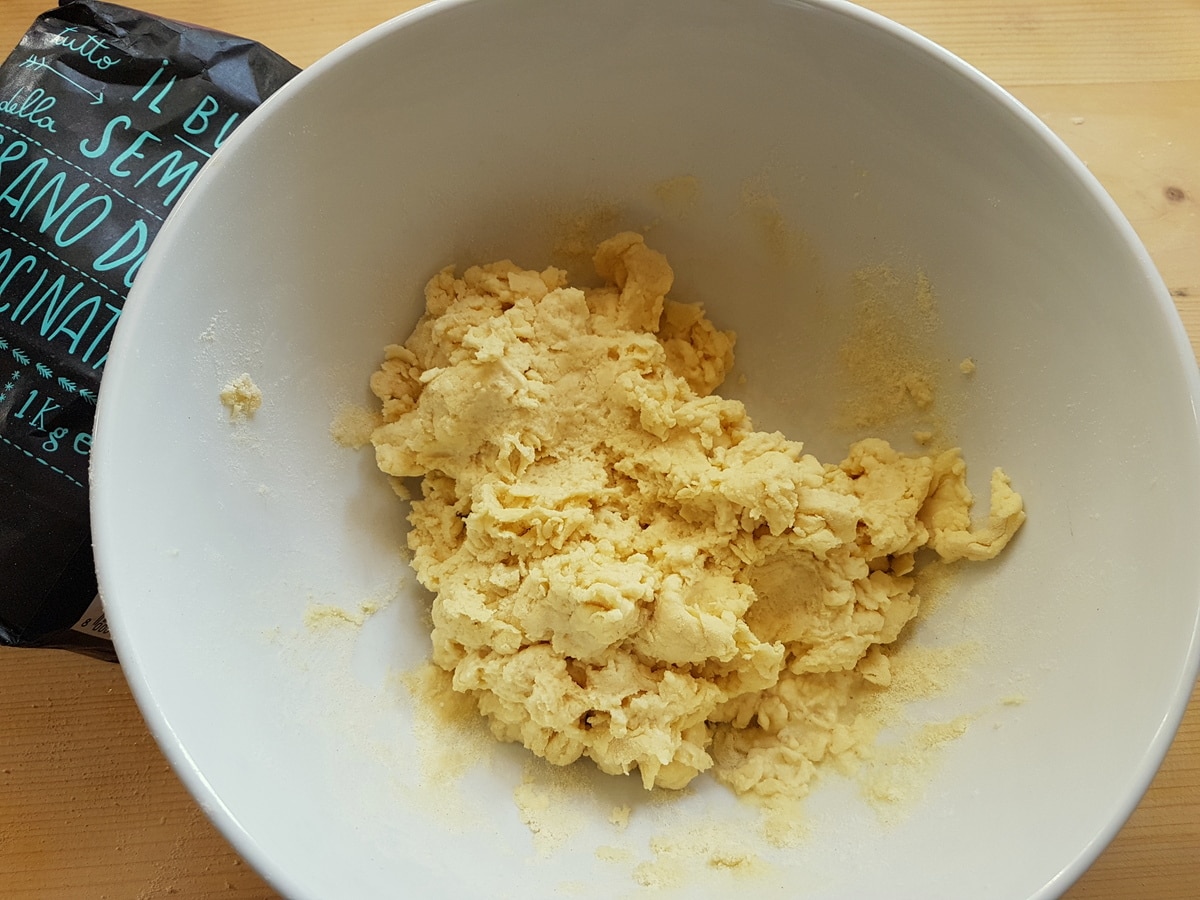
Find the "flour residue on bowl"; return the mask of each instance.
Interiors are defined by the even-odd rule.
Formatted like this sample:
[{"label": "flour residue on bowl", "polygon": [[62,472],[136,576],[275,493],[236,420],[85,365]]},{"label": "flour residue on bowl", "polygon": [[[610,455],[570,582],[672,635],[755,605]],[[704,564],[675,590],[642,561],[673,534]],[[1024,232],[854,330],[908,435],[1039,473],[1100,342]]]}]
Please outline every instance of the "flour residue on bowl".
[{"label": "flour residue on bowl", "polygon": [[335,604],[311,602],[305,610],[303,618],[305,626],[310,630],[317,631],[341,627],[360,627],[372,616],[379,612],[384,607],[384,602],[373,597],[361,602],[357,608],[348,608]]},{"label": "flour residue on bowl", "polygon": [[897,743],[876,745],[870,762],[860,777],[864,795],[874,806],[885,822],[897,822],[910,805],[919,798],[936,762],[938,752],[945,744],[963,737],[973,720],[973,715],[963,714],[949,721],[922,724],[916,731]]},{"label": "flour residue on bowl", "polygon": [[[607,801],[597,793],[596,774],[589,766],[555,767],[533,758],[523,764],[510,796],[539,860],[577,851],[582,838],[597,859],[615,866],[630,883],[647,890],[686,889],[723,871],[743,886],[749,878],[763,878],[775,868],[768,851],[795,847],[812,836],[812,825],[799,803],[775,801],[748,817],[689,811],[683,821],[673,811],[680,797],[661,793],[638,796],[635,801]],[[832,762],[829,771],[858,782],[862,795],[885,823],[897,822],[918,798],[933,772],[943,743],[959,736],[976,713],[947,722],[910,721],[906,713],[912,703],[937,697],[951,687],[981,649],[969,641],[933,648],[901,640],[891,658],[892,681],[887,690],[874,692],[861,703],[862,741]],[[476,820],[466,776],[475,771],[494,771],[500,746],[488,731],[470,698],[453,690],[451,674],[428,662],[394,676],[397,689],[408,699],[420,773],[417,797],[446,824],[465,831]],[[921,594],[932,610],[954,583],[954,567],[933,565],[922,582]],[[358,616],[339,610],[319,617],[324,628],[353,625]],[[890,727],[900,736],[879,746],[876,737]],[[594,828],[597,822],[604,824],[600,836]]]},{"label": "flour residue on bowl", "polygon": [[733,889],[752,890],[755,879],[763,879],[774,870],[772,864],[763,858],[745,832],[727,824],[708,822],[691,822],[662,830],[649,840],[650,858],[635,865],[632,874],[633,880],[644,889],[683,889],[701,882],[724,881]]},{"label": "flour residue on bowl", "polygon": [[559,209],[548,210],[548,221],[552,222],[552,257],[555,262],[573,271],[586,271],[590,269],[591,257],[597,243],[606,236],[616,230],[626,213],[622,205],[614,201],[591,196],[569,210]]},{"label": "flour residue on bowl", "polygon": [[786,268],[808,261],[812,252],[807,235],[795,225],[784,212],[780,199],[770,186],[770,181],[766,175],[760,175],[743,181],[739,196],[739,215],[752,226],[770,261],[776,265]]},{"label": "flour residue on bowl", "polygon": [[453,782],[473,766],[487,758],[487,754],[495,745],[479,726],[479,719],[469,698],[453,689],[448,673],[426,661],[412,670],[397,674],[397,681],[417,703],[414,708],[420,713],[418,727],[422,742],[421,764],[428,782],[445,784]]},{"label": "flour residue on bowl", "polygon": [[521,820],[530,831],[538,854],[547,857],[562,848],[567,841],[583,832],[593,820],[587,805],[579,802],[580,797],[586,795],[587,787],[586,780],[578,769],[548,767],[533,759],[524,764],[521,781],[514,787],[513,796]]},{"label": "flour residue on bowl", "polygon": [[701,180],[694,175],[684,174],[656,182],[652,188],[652,192],[659,206],[667,216],[673,219],[684,219],[695,211],[703,192]]},{"label": "flour residue on bowl", "polygon": [[368,445],[373,431],[383,423],[377,410],[369,409],[361,405],[347,402],[339,405],[329,426],[330,436],[340,446],[356,450]]},{"label": "flour residue on bowl", "polygon": [[910,710],[915,703],[937,697],[949,689],[979,654],[981,648],[971,641],[940,647],[902,645],[891,657],[894,691],[878,693],[867,699],[861,711],[865,720],[871,723],[872,736],[859,747],[849,773],[859,785],[862,794],[884,823],[891,824],[901,820],[921,797],[934,772],[941,752],[947,744],[963,736],[982,711],[977,709],[940,719],[914,718]]},{"label": "flour residue on bowl", "polygon": [[939,322],[936,299],[929,277],[919,271],[914,275],[904,275],[891,267],[880,266],[861,269],[852,275],[850,330],[839,348],[839,362],[846,386],[836,426],[850,434],[874,433],[904,423],[911,430],[914,440],[923,446],[944,447],[953,444],[953,416],[944,387],[946,368],[935,349]]}]

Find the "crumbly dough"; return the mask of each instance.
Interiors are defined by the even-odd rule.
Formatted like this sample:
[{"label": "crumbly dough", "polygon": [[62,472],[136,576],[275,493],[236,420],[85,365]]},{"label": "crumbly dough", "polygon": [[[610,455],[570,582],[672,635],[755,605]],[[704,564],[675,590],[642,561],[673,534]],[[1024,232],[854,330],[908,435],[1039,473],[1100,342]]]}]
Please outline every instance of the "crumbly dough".
[{"label": "crumbly dough", "polygon": [[857,442],[839,464],[823,464],[781,434],[755,431],[742,403],[712,394],[733,364],[734,334],[716,329],[700,307],[671,301],[672,269],[638,234],[621,233],[599,245],[593,261],[606,286],[584,291],[568,285],[563,270],[527,271],[507,261],[437,274],[426,286],[426,313],[404,345],[390,345],[370,387],[382,402],[383,423],[372,436],[379,467],[391,476],[421,478],[421,497],[413,502],[409,540],[417,576],[433,593],[433,661],[452,675],[453,688],[471,696],[499,739],[518,742],[557,765],[589,756],[604,773],[638,772],[646,787],[680,788],[706,769],[743,794],[796,797],[805,791],[818,763],[855,746],[855,698],[890,682],[887,648],[919,609],[913,576],[917,553],[927,547],[945,560],[990,558],[998,554],[1024,520],[1022,501],[1000,469],[991,476],[991,511],[982,526],[972,526],[964,463],[957,449],[930,456],[903,455],[878,438]]},{"label": "crumbly dough", "polygon": [[232,420],[244,420],[253,416],[261,406],[263,397],[261,391],[248,373],[243,373],[226,384],[219,394],[220,401],[226,406]]}]

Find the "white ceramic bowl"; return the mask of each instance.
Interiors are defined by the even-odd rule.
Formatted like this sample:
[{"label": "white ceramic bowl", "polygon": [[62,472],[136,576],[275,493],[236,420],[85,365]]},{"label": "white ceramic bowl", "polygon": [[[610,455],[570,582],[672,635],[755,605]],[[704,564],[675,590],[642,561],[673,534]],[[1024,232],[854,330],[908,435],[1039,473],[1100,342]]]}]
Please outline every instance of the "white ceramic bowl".
[{"label": "white ceramic bowl", "polygon": [[[1057,895],[1092,861],[1134,807],[1166,750],[1196,677],[1200,520],[1196,366],[1164,287],[1126,221],[1088,173],[1034,117],[977,72],[926,40],[844,2],[511,0],[433,4],[369,32],[302,73],[229,139],[170,217],[140,274],[116,335],[99,402],[92,494],[98,574],[123,665],[151,728],[190,789],[238,849],[284,893],[296,897],[627,896],[639,889],[631,873],[654,835],[723,817],[753,838],[753,814],[713,784],[645,811],[627,785],[604,781],[558,848],[536,844],[513,799],[524,752],[508,747],[443,784],[420,720],[388,675],[414,667],[427,653],[421,595],[400,554],[404,513],[370,459],[333,445],[327,427],[342,402],[368,403],[366,384],[385,343],[403,338],[419,315],[422,282],[440,266],[506,257],[542,266],[572,213],[616,208],[609,225],[645,226],[678,270],[676,296],[705,302],[715,320],[738,331],[742,395],[761,427],[781,428],[830,459],[845,445],[819,402],[838,290],[855,268],[882,263],[925,270],[938,293],[944,343],[979,361],[971,396],[955,427],[976,473],[1003,464],[1028,501],[1029,523],[1003,559],[966,577],[920,631],[923,641],[979,640],[986,648],[921,715],[975,714],[967,734],[943,748],[918,801],[891,825],[835,777],[808,800],[809,837],[789,851],[754,846],[768,864],[748,882],[712,869],[679,883],[679,896],[716,896],[733,888],[825,898],[1019,898]],[[314,602],[356,610],[366,598],[396,598],[359,629],[315,633],[302,619]],[[216,398],[222,383],[247,370],[267,398],[253,422],[234,428]],[[684,214],[661,207],[653,186],[684,174],[697,178],[702,194]],[[761,231],[764,225],[806,238],[805,265],[789,264]],[[605,814],[615,801],[636,804],[629,830],[616,835]],[[626,864],[596,856],[599,844],[624,846]]]}]

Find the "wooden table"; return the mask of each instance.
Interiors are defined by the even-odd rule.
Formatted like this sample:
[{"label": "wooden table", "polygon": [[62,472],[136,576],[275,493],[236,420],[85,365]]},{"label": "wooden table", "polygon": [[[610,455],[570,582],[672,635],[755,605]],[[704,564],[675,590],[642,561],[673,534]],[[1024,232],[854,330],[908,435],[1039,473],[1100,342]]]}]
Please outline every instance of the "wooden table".
[{"label": "wooden table", "polygon": [[[152,898],[161,896],[255,898],[276,896],[211,827],[169,768],[143,724],[118,667],[62,651],[0,651],[0,894],[9,898]],[[1200,4],[1195,0],[872,0],[865,5],[917,30],[968,60],[1014,93],[1066,140],[1105,185],[1141,235],[1178,304],[1195,349],[1200,348]],[[1075,900],[1193,900],[1200,897],[1200,696],[1198,692],[1154,785],[1117,838],[1067,896]],[[144,0],[139,8],[257,39],[302,66],[355,35],[417,4],[407,0]],[[54,0],[1,0],[0,53],[15,45],[30,22]]]}]

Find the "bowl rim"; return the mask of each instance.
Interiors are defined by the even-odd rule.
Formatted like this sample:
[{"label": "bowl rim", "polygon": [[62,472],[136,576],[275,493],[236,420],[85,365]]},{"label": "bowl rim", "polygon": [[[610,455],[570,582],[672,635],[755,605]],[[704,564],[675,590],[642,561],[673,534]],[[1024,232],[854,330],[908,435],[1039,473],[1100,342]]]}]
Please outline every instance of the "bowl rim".
[{"label": "bowl rim", "polygon": [[[111,398],[125,378],[124,361],[132,349],[132,326],[150,299],[141,277],[128,293],[121,320],[116,327],[98,397],[89,476],[95,563],[100,590],[122,670],[149,731],[185,787],[217,829],[272,887],[287,897],[310,897],[307,887],[297,882],[239,821],[209,781],[174,730],[166,710],[160,704],[136,644],[126,637],[124,605],[107,591],[111,584],[110,560],[117,551],[98,519],[109,500],[104,479],[94,477],[109,454],[104,436],[114,428]],[[756,4],[817,8],[854,21],[913,48],[996,103],[1048,148],[1087,194],[1135,258],[1160,313],[1169,326],[1171,346],[1182,367],[1191,401],[1193,431],[1200,434],[1200,377],[1195,354],[1161,274],[1126,216],[1094,175],[1044,121],[981,70],[911,28],[847,0],[751,0]],[[518,8],[526,0],[429,0],[352,37],[305,68],[273,94],[234,131],[186,188],[160,228],[159,236],[173,232],[230,155],[282,106],[362,50],[389,39],[395,32],[457,8],[505,1]],[[1198,601],[1178,683],[1134,773],[1110,816],[1083,849],[1028,899],[1045,900],[1060,896],[1090,867],[1120,831],[1141,800],[1158,771],[1179,728],[1200,675],[1200,605]],[[159,255],[152,245],[141,272],[160,268]]]}]

